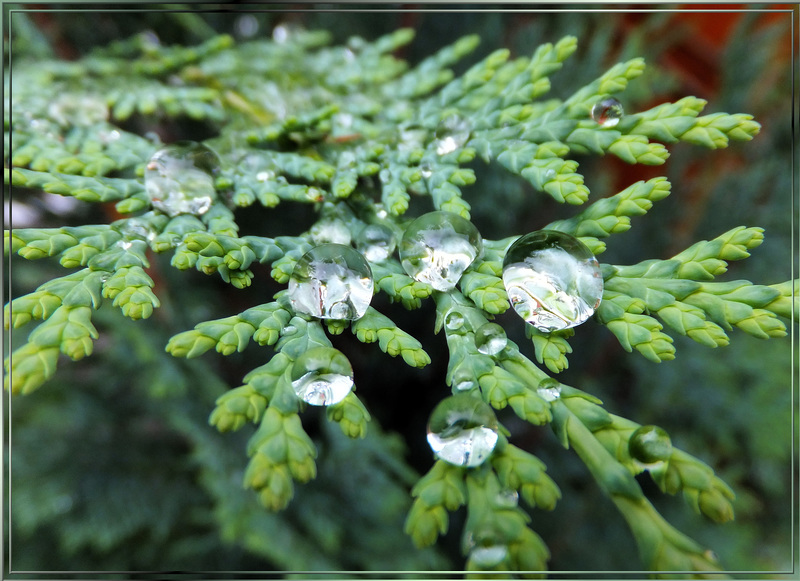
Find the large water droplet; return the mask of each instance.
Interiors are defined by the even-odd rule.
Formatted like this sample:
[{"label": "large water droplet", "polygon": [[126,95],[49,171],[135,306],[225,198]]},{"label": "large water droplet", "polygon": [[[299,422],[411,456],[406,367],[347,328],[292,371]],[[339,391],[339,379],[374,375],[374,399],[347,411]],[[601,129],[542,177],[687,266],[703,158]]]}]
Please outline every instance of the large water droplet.
[{"label": "large water droplet", "polygon": [[345,222],[337,218],[323,218],[313,225],[310,230],[310,234],[312,239],[315,244],[320,245],[326,243],[333,243],[348,246],[351,242],[351,233]]},{"label": "large water droplet", "polygon": [[427,439],[430,446],[437,457],[455,466],[473,467],[478,466],[488,459],[498,441],[498,426],[495,414],[489,405],[477,398],[466,393],[461,393],[446,398],[436,406],[429,420]]},{"label": "large water droplet", "polygon": [[457,311],[451,311],[446,314],[444,321],[444,325],[449,331],[456,332],[461,330],[465,323],[465,319],[463,315]]},{"label": "large water droplet", "polygon": [[362,255],[350,247],[338,244],[324,244],[314,248],[305,254],[297,263],[289,280],[288,293],[293,308],[298,312],[324,319],[339,319],[354,320],[363,316],[369,306],[373,293],[373,280],[370,267]]},{"label": "large water droplet", "polygon": [[291,375],[293,388],[298,397],[311,405],[324,406],[335,404],[343,400],[350,392],[354,386],[352,367],[344,354],[330,347],[318,347],[304,353],[294,362]]},{"label": "large water droplet", "polygon": [[446,117],[439,123],[435,132],[436,139],[434,143],[437,155],[444,155],[452,152],[459,148],[463,147],[469,139],[471,129],[470,122],[454,114]]},{"label": "large water droplet", "polygon": [[537,391],[538,395],[543,399],[549,402],[557,400],[561,394],[561,383],[557,380],[553,378],[545,378],[538,384]]},{"label": "large water droplet", "polygon": [[672,447],[671,440],[667,432],[658,426],[650,425],[640,427],[631,434],[628,444],[629,453],[631,457],[645,468],[651,469],[664,464],[670,457],[672,453]]},{"label": "large water droplet", "polygon": [[475,344],[478,351],[483,354],[493,356],[498,354],[506,347],[508,340],[504,329],[498,324],[489,322],[478,328],[474,336]]},{"label": "large water droplet", "polygon": [[401,241],[399,255],[405,272],[416,280],[428,283],[437,290],[448,291],[454,288],[465,270],[482,253],[482,240],[478,231],[472,223],[459,215],[450,212],[436,211],[422,215],[409,225]]},{"label": "large water droplet", "polygon": [[503,271],[503,281],[511,303],[518,314],[537,329],[546,333],[572,327],[582,323],[592,315],[600,303],[603,290],[603,280],[598,263],[591,251],[575,237],[558,231],[542,230],[522,236],[509,248],[504,260]]},{"label": "large water droplet", "polygon": [[366,257],[369,262],[378,263],[387,259],[394,251],[396,247],[396,242],[394,234],[390,227],[380,224],[370,224],[362,229],[356,239],[356,248]]},{"label": "large water droplet", "polygon": [[220,159],[211,149],[200,143],[188,141],[181,141],[158,150],[150,159],[145,170],[145,188],[154,208],[172,217],[182,214],[200,215],[206,213],[217,196],[214,184],[214,176],[219,171]]},{"label": "large water droplet", "polygon": [[624,113],[623,108],[620,102],[613,98],[607,98],[598,102],[592,107],[591,114],[592,119],[604,128],[610,128],[616,126],[622,118]]}]

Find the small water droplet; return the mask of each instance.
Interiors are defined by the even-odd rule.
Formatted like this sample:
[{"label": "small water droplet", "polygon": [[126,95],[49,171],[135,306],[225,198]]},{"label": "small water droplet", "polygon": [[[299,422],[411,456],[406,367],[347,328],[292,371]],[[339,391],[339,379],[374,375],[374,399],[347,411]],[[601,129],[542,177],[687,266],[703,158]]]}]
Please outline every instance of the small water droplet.
[{"label": "small water droplet", "polygon": [[154,240],[157,234],[155,229],[147,222],[139,218],[128,218],[124,223],[120,229],[121,233],[128,238],[133,238],[150,241]]},{"label": "small water droplet", "polygon": [[275,173],[272,171],[268,171],[264,170],[266,171],[261,171],[256,174],[256,180],[260,182],[266,182],[275,178]]},{"label": "small water droplet", "polygon": [[289,281],[288,292],[291,303],[295,311],[323,319],[332,319],[355,320],[364,315],[372,299],[374,284],[370,267],[362,255],[352,248],[339,244],[322,244],[309,251],[297,262]]},{"label": "small water droplet", "polygon": [[124,250],[127,250],[131,248],[132,244],[132,242],[127,240],[119,240],[116,244]]},{"label": "small water droplet", "polygon": [[503,266],[503,281],[511,303],[517,313],[538,330],[546,333],[576,326],[588,320],[600,303],[603,291],[603,280],[599,265],[591,251],[575,237],[558,231],[542,230],[522,236],[508,249]]},{"label": "small water droplet", "polygon": [[507,345],[508,340],[505,331],[499,324],[490,322],[479,327],[474,336],[475,344],[478,351],[483,354],[493,356],[499,354]]},{"label": "small water droplet", "polygon": [[319,245],[327,243],[333,243],[348,246],[351,242],[351,236],[350,231],[345,222],[338,218],[322,218],[311,227],[310,234],[312,239],[315,244]]},{"label": "small water droplet", "polygon": [[298,397],[311,405],[324,406],[335,404],[343,400],[352,390],[354,385],[352,368],[346,357],[341,352],[329,347],[318,347],[305,352],[294,362],[291,375],[292,379],[292,385]]},{"label": "small water droplet", "polygon": [[375,208],[375,216],[382,220],[386,219],[389,215],[387,210],[382,206],[378,203]]},{"label": "small water droplet", "polygon": [[502,508],[512,508],[518,505],[519,494],[515,489],[502,489],[495,497],[495,505]]},{"label": "small water droplet", "polygon": [[542,178],[542,184],[547,183],[555,179],[556,179],[557,174],[555,169],[550,168],[545,171]]},{"label": "small water droplet", "polygon": [[471,130],[470,122],[454,114],[446,117],[439,123],[435,132],[435,137],[434,146],[438,155],[444,155],[452,152],[459,148],[463,147],[469,139]]},{"label": "small water droplet", "polygon": [[428,426],[427,440],[435,455],[439,458],[455,466],[473,467],[478,466],[487,460],[494,449],[498,439],[498,426],[495,414],[489,405],[468,393],[461,393],[446,398],[436,406],[431,415]]},{"label": "small water droplet", "polygon": [[48,105],[48,116],[54,121],[63,127],[76,126],[89,126],[104,122],[108,119],[109,113],[105,99],[98,95],[71,94],[67,93],[59,96]]},{"label": "small water droplet", "polygon": [[450,311],[445,317],[444,324],[447,329],[454,332],[460,330],[464,326],[465,320],[462,314],[456,311]]},{"label": "small water droplet", "polygon": [[220,162],[219,158],[211,149],[197,142],[182,141],[159,149],[151,158],[145,168],[145,188],[154,208],[172,217],[182,214],[201,215],[208,211],[217,196],[214,184],[214,175],[219,172]]},{"label": "small water droplet", "polygon": [[494,567],[506,558],[509,552],[507,546],[502,540],[499,534],[491,528],[485,526],[472,533],[468,534],[465,544],[469,552],[469,559],[474,564],[482,568],[489,568]]},{"label": "small water droplet", "polygon": [[282,329],[281,334],[283,336],[294,334],[296,331],[297,333],[297,328],[293,325],[287,325]]},{"label": "small water droplet", "polygon": [[452,378],[452,386],[458,391],[464,392],[473,389],[478,385],[472,372],[466,368],[462,367],[455,371]]},{"label": "small water droplet", "polygon": [[610,128],[616,126],[622,118],[624,113],[623,108],[620,102],[613,98],[608,98],[600,101],[593,106],[591,112],[592,119],[604,128]]},{"label": "small water droplet", "polygon": [[442,211],[435,211],[423,215],[412,222],[407,228],[400,244],[399,255],[405,272],[414,279],[429,284],[438,291],[449,291],[455,287],[463,273],[482,252],[482,240],[478,231],[471,222],[456,214]]},{"label": "small water droplet", "polygon": [[646,425],[640,427],[631,434],[628,444],[629,455],[644,468],[651,470],[664,465],[669,459],[672,453],[672,447],[671,440],[667,432],[658,426],[650,425]]},{"label": "small water droplet", "polygon": [[561,383],[557,380],[553,378],[546,378],[540,382],[537,388],[537,392],[540,397],[546,401],[551,402],[556,400],[560,397],[561,391]]},{"label": "small water droplet", "polygon": [[381,224],[370,224],[363,228],[356,239],[356,247],[366,258],[370,262],[379,263],[389,258],[396,248],[396,242],[394,234],[390,227]]},{"label": "small water droplet", "polygon": [[425,163],[421,165],[420,166],[420,172],[423,178],[427,179],[431,177],[433,172],[430,164],[426,163]]}]

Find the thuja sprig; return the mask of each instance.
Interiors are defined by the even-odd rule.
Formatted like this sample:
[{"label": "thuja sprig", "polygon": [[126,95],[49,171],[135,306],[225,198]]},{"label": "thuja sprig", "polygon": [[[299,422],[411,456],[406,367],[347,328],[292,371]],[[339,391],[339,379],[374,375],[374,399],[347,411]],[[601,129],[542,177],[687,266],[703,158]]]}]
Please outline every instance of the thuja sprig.
[{"label": "thuja sprig", "polygon": [[[551,89],[550,78],[578,48],[574,36],[540,46],[531,57],[510,58],[509,50],[496,50],[457,77],[449,67],[477,48],[477,36],[465,37],[412,67],[391,54],[412,40],[414,32],[404,29],[369,42],[354,37],[346,47],[328,47],[330,34],[296,31],[280,42],[261,40],[236,45],[230,36],[213,37],[198,47],[160,47],[139,36],[72,63],[51,61],[36,70],[15,68],[14,122],[7,114],[5,142],[15,147],[3,180],[21,191],[39,190],[95,203],[115,202],[117,212],[137,215],[106,225],[6,231],[3,249],[29,260],[58,257],[63,268],[80,268],[6,304],[5,327],[41,321],[8,362],[7,386],[14,392],[30,393],[55,373],[60,352],[76,360],[90,355],[98,334],[90,317],[107,297],[131,319],[147,319],[160,304],[149,270],[148,251],[168,255],[173,268],[215,274],[239,290],[251,285],[256,264],[266,264],[278,285],[297,281],[295,271],[312,249],[333,241],[318,232],[325,220],[339,220],[347,234],[337,251],[344,255],[368,226],[382,225],[395,243],[409,232],[405,213],[427,195],[434,208],[468,220],[478,175],[469,165],[477,155],[514,173],[561,204],[579,205],[589,202],[592,193],[571,154],[613,155],[626,162],[661,166],[669,156],[666,145],[681,141],[714,149],[754,138],[760,127],[748,114],[701,114],[707,103],[693,96],[604,122],[593,116],[594,105],[622,92],[646,71],[642,58],[619,63],[563,100],[543,99]],[[443,330],[449,354],[444,384],[488,416],[506,408],[531,425],[551,425],[560,443],[574,450],[631,527],[644,563],[653,570],[714,571],[720,567],[705,549],[667,524],[645,497],[634,476],[646,468],[664,493],[682,493],[693,508],[719,522],[732,518],[731,491],[706,464],[674,448],[658,467],[642,467],[629,451],[639,424],[605,411],[598,399],[549,377],[567,368],[572,330],[547,331],[525,326],[537,364],[503,334],[500,348],[481,349],[481,329],[513,306],[504,279],[504,260],[519,235],[500,240],[482,240],[482,252],[448,290],[411,276],[391,250],[367,263],[371,290],[411,310],[432,299],[436,305],[435,333]],[[283,290],[273,300],[219,319],[200,322],[170,339],[165,349],[175,357],[196,358],[212,348],[224,356],[243,351],[252,341],[275,352],[217,401],[208,421],[222,432],[257,426],[248,443],[244,483],[272,511],[288,507],[296,485],[316,478],[317,447],[300,420],[307,405],[327,405],[325,416],[351,438],[364,438],[372,416],[352,389],[354,370],[333,342],[345,331],[416,368],[431,362],[421,342],[369,305],[357,316],[324,318],[307,313]],[[665,260],[648,260],[631,266],[601,265],[604,288],[595,318],[618,338],[623,348],[659,363],[676,357],[669,329],[710,347],[726,346],[734,326],[760,339],[785,335],[784,318],[798,317],[798,280],[765,286],[744,281],[718,282],[729,261],[745,258],[764,239],[760,228],[738,227]],[[466,506],[463,551],[469,571],[519,570],[542,574],[550,553],[516,500],[518,494],[530,508],[552,509],[562,494],[539,459],[508,442],[508,430],[498,422],[493,446],[482,463],[458,467],[439,459],[411,491],[414,500],[404,528],[418,546],[430,545],[449,528],[448,513]],[[112,125],[135,114],[148,118],[189,116],[218,131],[208,142],[223,162],[206,177],[208,204],[196,212],[176,210],[148,191],[148,173],[161,145]],[[629,230],[632,220],[670,194],[670,182],[659,176],[590,202],[578,214],[540,227],[574,236],[596,256],[606,250],[606,238]],[[287,202],[313,205],[321,218],[307,231],[288,236],[240,235],[234,210],[258,203],[268,209]],[[315,373],[348,388],[339,394],[314,391]],[[56,86],[65,94],[53,107],[37,95]],[[100,99],[77,99],[89,89]],[[324,291],[313,298],[324,305]]]}]

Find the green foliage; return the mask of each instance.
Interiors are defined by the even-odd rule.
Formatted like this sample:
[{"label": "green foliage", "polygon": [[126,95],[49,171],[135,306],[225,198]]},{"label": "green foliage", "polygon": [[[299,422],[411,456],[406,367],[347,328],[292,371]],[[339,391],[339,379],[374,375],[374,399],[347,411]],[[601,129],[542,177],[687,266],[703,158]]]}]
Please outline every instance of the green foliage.
[{"label": "green foliage", "polygon": [[[194,447],[201,484],[191,491],[212,498],[223,536],[281,566],[368,566],[370,550],[399,568],[438,560],[426,553],[404,553],[406,562],[361,540],[350,558],[343,557],[349,513],[336,506],[337,496],[359,494],[344,487],[323,493],[329,475],[353,468],[355,473],[336,482],[379,485],[389,508],[368,506],[356,516],[359,536],[382,525],[381,515],[398,528],[406,510],[404,530],[417,547],[428,547],[449,531],[451,512],[465,512],[461,549],[468,571],[517,571],[531,577],[544,574],[551,553],[518,497],[531,509],[554,510],[563,493],[539,458],[510,442],[516,425],[550,426],[563,447],[572,449],[630,527],[643,565],[653,571],[715,572],[722,568],[713,554],[668,523],[645,494],[636,475],[646,469],[662,493],[682,494],[691,508],[718,523],[732,520],[734,492],[707,464],[676,447],[659,467],[642,467],[629,453],[628,442],[639,424],[605,410],[600,399],[550,377],[568,369],[573,329],[546,334],[526,325],[536,365],[513,340],[491,356],[476,348],[475,331],[511,308],[502,278],[503,259],[518,235],[483,240],[483,251],[450,291],[439,291],[407,275],[397,257],[370,261],[376,297],[412,310],[435,307],[434,332],[443,330],[449,356],[443,381],[453,390],[486,402],[500,414],[499,439],[488,461],[469,469],[438,460],[420,480],[399,458],[400,448],[368,411],[378,403],[351,393],[316,416],[295,392],[297,366],[307,352],[325,353],[326,364],[352,368],[348,356],[334,347],[344,331],[417,369],[433,362],[419,340],[371,305],[357,320],[320,320],[299,311],[284,288],[301,257],[323,238],[310,227],[292,236],[244,226],[247,211],[275,211],[284,204],[310,208],[317,222],[337,219],[355,237],[369,224],[383,224],[398,238],[425,205],[469,218],[480,183],[475,158],[503,169],[558,203],[586,207],[572,216],[541,227],[576,235],[596,256],[607,250],[605,239],[624,232],[672,191],[665,176],[638,181],[610,196],[594,199],[574,157],[611,155],[627,163],[660,166],[670,157],[666,145],[682,142],[715,150],[757,136],[761,127],[748,114],[702,113],[707,102],[691,96],[625,116],[614,127],[604,127],[590,117],[596,102],[621,93],[646,71],[642,57],[621,62],[564,98],[548,98],[552,77],[579,48],[573,35],[539,46],[530,57],[511,58],[510,50],[496,50],[458,75],[449,68],[478,47],[477,36],[465,37],[412,66],[395,55],[414,38],[413,30],[402,29],[369,42],[354,37],[346,46],[331,46],[326,32],[290,31],[285,38],[237,43],[228,35],[215,36],[194,47],[149,45],[143,36],[119,42],[73,62],[49,60],[36,67],[17,67],[4,133],[13,151],[3,179],[18,191],[41,191],[112,207],[124,217],[107,224],[7,230],[4,251],[29,260],[58,257],[61,267],[81,270],[53,278],[5,305],[6,329],[39,323],[7,358],[5,384],[13,393],[30,394],[55,376],[60,352],[76,361],[92,354],[99,333],[92,319],[108,317],[104,298],[131,320],[150,318],[162,304],[151,261],[183,271],[194,269],[241,291],[270,277],[281,287],[272,300],[214,320],[201,313],[192,329],[171,333],[165,350],[176,358],[194,359],[213,349],[233,359],[251,349],[251,340],[271,352],[231,390],[202,388],[210,424],[220,432],[244,432],[249,423],[256,426],[241,447],[249,460],[235,474],[252,495],[227,501],[232,460],[215,458],[221,444],[176,401],[160,412]],[[785,320],[798,317],[797,280],[770,285],[715,280],[764,241],[762,228],[740,226],[664,259],[650,259],[631,265],[602,264],[604,291],[595,318],[623,347],[657,363],[676,358],[674,332],[710,348],[727,346],[734,328],[763,340],[787,335]],[[168,216],[150,202],[147,163],[160,145],[139,135],[125,122],[135,119],[189,118],[212,129],[205,143],[219,154],[223,165],[214,175],[215,199],[207,211]],[[309,531],[325,553],[315,558],[310,543],[301,541],[295,558],[284,554],[274,531],[288,525],[287,547]],[[145,514],[112,534],[103,549],[126,539],[144,526]],[[184,524],[180,515],[169,514],[159,540]],[[351,454],[397,463],[352,466]],[[36,95],[59,92],[52,104]],[[357,387],[380,379],[357,376]],[[559,395],[550,398],[541,387],[557,388]],[[291,501],[308,493],[309,505]]]}]

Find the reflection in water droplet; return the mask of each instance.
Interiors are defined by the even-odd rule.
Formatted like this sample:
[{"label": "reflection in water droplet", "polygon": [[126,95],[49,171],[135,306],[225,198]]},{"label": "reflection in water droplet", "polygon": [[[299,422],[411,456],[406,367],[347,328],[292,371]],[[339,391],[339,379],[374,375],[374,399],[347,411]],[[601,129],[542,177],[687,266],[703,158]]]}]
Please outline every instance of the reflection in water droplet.
[{"label": "reflection in water droplet", "polygon": [[495,496],[495,505],[504,508],[512,508],[518,505],[519,494],[515,489],[503,489]]},{"label": "reflection in water droplet", "polygon": [[491,568],[496,566],[508,556],[508,547],[503,541],[499,533],[492,527],[484,525],[473,532],[468,533],[464,543],[466,548],[469,552],[469,560],[475,565],[481,568]]},{"label": "reflection in water droplet", "polygon": [[479,327],[474,336],[475,344],[478,351],[483,354],[493,356],[501,352],[507,345],[508,340],[504,329],[498,324],[489,322]]},{"label": "reflection in water droplet", "polygon": [[446,291],[453,289],[466,269],[482,252],[482,240],[475,226],[470,222],[457,214],[441,211],[436,211],[425,214],[413,221],[406,230],[400,245],[399,255],[405,272],[416,280],[427,283],[437,290]]},{"label": "reflection in water droplet", "polygon": [[620,102],[613,98],[608,98],[600,101],[593,106],[591,112],[592,119],[604,128],[610,128],[616,126],[622,118],[624,113],[623,108]]},{"label": "reflection in water droplet", "polygon": [[352,390],[354,386],[352,368],[348,360],[341,352],[329,347],[321,347],[311,349],[300,356],[292,366],[292,387],[299,398],[312,405],[323,406],[335,404],[343,400]]},{"label": "reflection in water droplet", "polygon": [[471,128],[470,123],[466,120],[454,114],[447,117],[440,122],[435,133],[436,139],[434,143],[437,155],[446,155],[465,145],[469,139]]},{"label": "reflection in water droplet", "polygon": [[454,311],[450,311],[445,317],[444,324],[447,329],[451,331],[457,331],[463,327],[465,320],[461,313]]},{"label": "reflection in water droplet", "polygon": [[130,218],[125,221],[120,230],[125,237],[146,240],[147,242],[154,240],[157,234],[155,229],[147,222],[139,218]]},{"label": "reflection in water droplet", "polygon": [[468,391],[478,386],[477,382],[475,380],[474,374],[468,369],[464,367],[461,367],[455,371],[452,378],[452,386],[458,391]]},{"label": "reflection in water droplet", "polygon": [[664,465],[669,459],[672,453],[672,447],[671,440],[667,432],[658,426],[650,425],[646,425],[640,427],[631,434],[628,444],[629,455],[644,468],[651,470]]},{"label": "reflection in water droplet", "polygon": [[297,263],[289,280],[288,293],[293,308],[298,312],[324,319],[356,320],[365,314],[373,294],[373,280],[371,270],[364,257],[352,248],[339,244],[322,244],[307,252]]},{"label": "reflection in water droplet", "polygon": [[356,247],[366,258],[370,262],[379,263],[389,258],[396,248],[396,243],[394,235],[391,229],[387,226],[380,224],[370,224],[363,228],[359,234],[356,241]]},{"label": "reflection in water droplet", "polygon": [[557,380],[553,378],[546,378],[541,381],[537,389],[538,395],[543,399],[550,402],[554,401],[560,397],[561,391],[561,383]]},{"label": "reflection in water droplet", "polygon": [[314,224],[310,230],[311,237],[314,243],[318,245],[326,243],[331,243],[345,245],[350,245],[351,241],[351,236],[350,231],[346,224],[341,219],[335,218],[323,218]]},{"label": "reflection in water droplet", "polygon": [[603,279],[598,263],[589,249],[575,237],[558,231],[542,230],[522,236],[508,249],[503,266],[503,281],[511,303],[517,313],[538,330],[546,333],[573,327],[586,321],[600,304],[603,290]]},{"label": "reflection in water droplet", "polygon": [[483,401],[467,393],[459,393],[445,399],[437,405],[431,415],[428,426],[428,443],[437,457],[456,466],[473,467],[478,466],[487,460],[493,451],[498,439],[498,424],[493,410]]},{"label": "reflection in water droplet", "polygon": [[187,141],[181,141],[158,150],[151,158],[145,169],[145,188],[154,208],[172,217],[182,214],[201,215],[208,211],[217,196],[214,184],[214,176],[219,171],[220,163],[219,157],[211,149],[199,143]]}]

